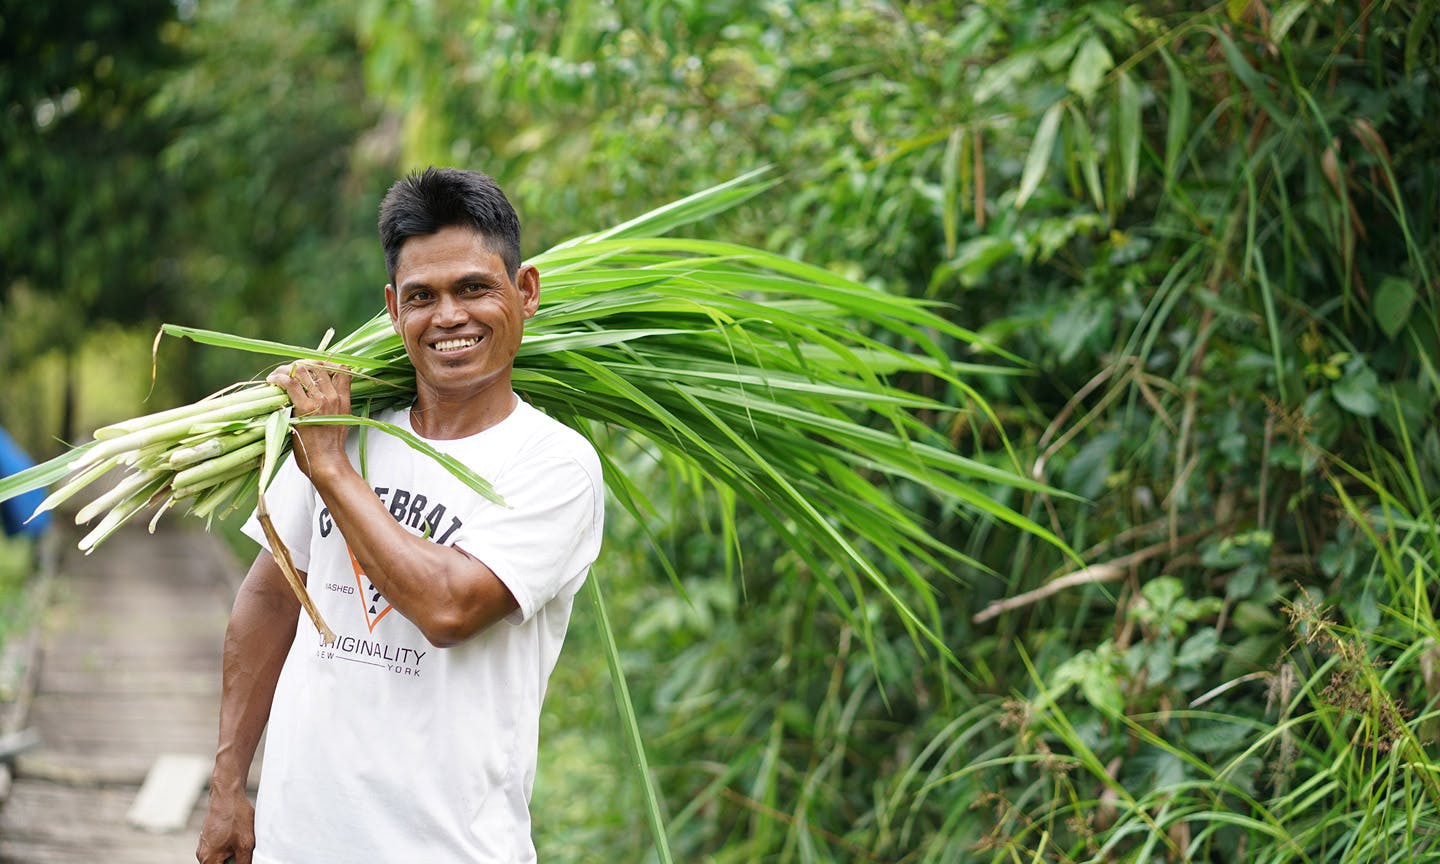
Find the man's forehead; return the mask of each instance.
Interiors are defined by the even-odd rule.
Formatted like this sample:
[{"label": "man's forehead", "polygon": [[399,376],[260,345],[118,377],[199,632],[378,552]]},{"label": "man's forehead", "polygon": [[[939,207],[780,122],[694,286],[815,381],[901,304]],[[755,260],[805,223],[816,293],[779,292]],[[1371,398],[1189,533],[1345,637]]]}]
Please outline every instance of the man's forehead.
[{"label": "man's forehead", "polygon": [[402,243],[396,261],[396,279],[403,280],[405,270],[426,269],[436,266],[504,267],[498,246],[484,232],[464,226],[448,226],[434,233],[410,236]]}]

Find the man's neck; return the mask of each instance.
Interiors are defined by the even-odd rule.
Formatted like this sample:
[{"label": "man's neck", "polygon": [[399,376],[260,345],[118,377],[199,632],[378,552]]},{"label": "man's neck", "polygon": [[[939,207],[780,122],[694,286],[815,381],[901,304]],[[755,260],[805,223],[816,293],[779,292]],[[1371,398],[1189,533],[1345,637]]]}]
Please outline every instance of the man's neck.
[{"label": "man's neck", "polygon": [[508,417],[518,405],[520,399],[507,387],[493,394],[474,395],[458,398],[427,392],[422,388],[410,413],[410,425],[421,437],[434,440],[453,440],[477,434],[498,424]]}]

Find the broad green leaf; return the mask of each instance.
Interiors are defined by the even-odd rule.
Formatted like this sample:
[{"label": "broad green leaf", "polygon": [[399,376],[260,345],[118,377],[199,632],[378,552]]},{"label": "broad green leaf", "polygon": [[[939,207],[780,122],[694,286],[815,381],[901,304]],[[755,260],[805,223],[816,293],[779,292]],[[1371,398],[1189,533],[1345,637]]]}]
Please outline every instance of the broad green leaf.
[{"label": "broad green leaf", "polygon": [[1229,17],[1232,21],[1240,21],[1242,16],[1253,0],[1226,0],[1226,10]]},{"label": "broad green leaf", "polygon": [[1009,91],[1020,80],[1028,77],[1035,68],[1037,59],[1033,54],[1020,53],[1009,56],[985,69],[973,92],[973,98],[976,104],[982,104],[998,94]]},{"label": "broad green leaf", "polygon": [[1064,102],[1056,102],[1044,113],[1037,128],[1023,171],[1015,202],[1015,209],[1022,209],[1038,187],[1048,168],[1064,107]]},{"label": "broad green leaf", "polygon": [[1214,627],[1205,627],[1200,629],[1184,641],[1177,652],[1176,664],[1182,668],[1200,668],[1214,658],[1220,646],[1220,639]]},{"label": "broad green leaf", "polygon": [[1070,66],[1067,81],[1068,88],[1088,101],[1099,89],[1106,75],[1114,66],[1114,60],[1099,35],[1092,35],[1081,44]]},{"label": "broad green leaf", "polygon": [[1080,682],[1082,694],[1095,707],[1108,715],[1118,715],[1123,711],[1124,701],[1118,669],[1112,664],[1103,661],[1098,657],[1084,670],[1084,676]]},{"label": "broad green leaf", "polygon": [[1334,399],[1341,407],[1354,414],[1366,417],[1375,416],[1380,410],[1380,389],[1378,379],[1374,371],[1357,359],[1349,364],[1343,377],[1332,385],[1331,392]]},{"label": "broad green leaf", "polygon": [[1410,280],[1392,276],[1384,279],[1376,292],[1374,304],[1376,321],[1391,340],[1395,339],[1409,319],[1417,296],[1415,286]]},{"label": "broad green leaf", "polygon": [[991,269],[1002,261],[1016,254],[1015,242],[1011,239],[987,234],[968,241],[961,245],[954,259],[942,266],[936,275],[936,280],[952,276],[958,277],[963,285],[970,286],[979,283]]}]

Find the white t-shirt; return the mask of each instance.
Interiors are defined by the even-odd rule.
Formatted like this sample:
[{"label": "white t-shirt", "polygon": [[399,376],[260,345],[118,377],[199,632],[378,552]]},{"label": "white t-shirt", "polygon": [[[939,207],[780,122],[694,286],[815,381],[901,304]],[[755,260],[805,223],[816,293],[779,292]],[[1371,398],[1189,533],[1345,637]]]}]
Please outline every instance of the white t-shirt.
[{"label": "white t-shirt", "polygon": [[[517,407],[504,421],[472,437],[428,442],[460,460],[496,487],[510,509],[490,503],[433,461],[394,436],[369,429],[363,466],[357,455],[357,434],[351,434],[350,455],[394,518],[412,532],[463,549],[492,569],[518,601],[520,610],[461,644],[439,650],[368,582],[313,487],[290,461],[265,494],[274,525],[307,579],[309,592],[338,640],[327,647],[303,612],[280,678],[270,716],[256,816],[256,864],[460,864],[534,862],[528,807],[535,773],[540,706],[565,635],[574,598],[600,548],[604,491],[599,460],[587,439],[517,398]],[[408,410],[378,417],[410,430]],[[254,517],[243,530],[268,547]]]}]

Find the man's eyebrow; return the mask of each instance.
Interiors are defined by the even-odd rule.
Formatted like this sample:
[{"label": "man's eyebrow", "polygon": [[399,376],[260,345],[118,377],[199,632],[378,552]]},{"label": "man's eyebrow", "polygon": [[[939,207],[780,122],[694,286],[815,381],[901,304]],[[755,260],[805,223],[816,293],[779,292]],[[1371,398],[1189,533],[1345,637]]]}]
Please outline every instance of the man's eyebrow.
[{"label": "man's eyebrow", "polygon": [[[461,275],[451,280],[452,284],[458,284],[481,283],[488,286],[493,286],[499,284],[493,274],[489,274],[482,271],[472,271]],[[403,280],[398,289],[401,293],[415,290],[432,288],[431,280],[418,278],[413,280]]]}]

